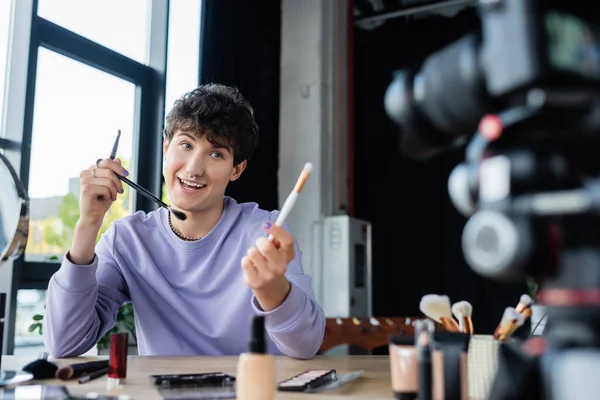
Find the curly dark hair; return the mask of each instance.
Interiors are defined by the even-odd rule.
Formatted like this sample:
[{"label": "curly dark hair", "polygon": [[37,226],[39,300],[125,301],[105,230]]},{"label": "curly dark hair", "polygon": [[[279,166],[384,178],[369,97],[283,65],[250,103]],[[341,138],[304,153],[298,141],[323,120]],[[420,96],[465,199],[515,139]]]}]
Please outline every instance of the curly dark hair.
[{"label": "curly dark hair", "polygon": [[176,101],[173,107],[166,117],[163,134],[169,144],[177,130],[195,134],[200,137],[206,134],[209,142],[229,149],[234,154],[234,166],[245,160],[250,159],[257,145],[258,139],[258,126],[254,119],[254,110],[237,88],[214,83],[201,86],[185,94]]}]

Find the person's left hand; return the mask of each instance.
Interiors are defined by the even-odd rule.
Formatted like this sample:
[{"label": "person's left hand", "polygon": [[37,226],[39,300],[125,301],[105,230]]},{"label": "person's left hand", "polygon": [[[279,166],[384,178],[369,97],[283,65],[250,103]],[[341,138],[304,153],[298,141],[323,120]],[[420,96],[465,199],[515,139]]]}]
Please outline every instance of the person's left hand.
[{"label": "person's left hand", "polygon": [[245,281],[253,290],[257,299],[265,311],[278,307],[285,299],[290,289],[290,284],[284,275],[287,270],[288,264],[295,258],[294,241],[290,233],[281,227],[268,222],[263,225],[266,232],[273,236],[273,241],[263,236],[257,239],[255,245],[248,250],[247,255],[242,258],[241,264]]}]

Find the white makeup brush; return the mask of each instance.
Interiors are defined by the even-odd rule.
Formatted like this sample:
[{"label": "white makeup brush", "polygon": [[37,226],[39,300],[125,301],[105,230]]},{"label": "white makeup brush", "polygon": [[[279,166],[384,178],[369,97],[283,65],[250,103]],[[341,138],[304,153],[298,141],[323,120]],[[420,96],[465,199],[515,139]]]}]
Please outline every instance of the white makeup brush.
[{"label": "white makeup brush", "polygon": [[454,316],[459,322],[460,332],[466,333],[473,334],[472,312],[473,306],[467,301],[460,301],[453,304],[451,309]]},{"label": "white makeup brush", "polygon": [[517,312],[517,316],[510,321],[509,325],[505,328],[500,336],[499,340],[503,341],[511,335],[517,329],[524,324],[525,319],[523,315],[518,313]]},{"label": "white makeup brush", "polygon": [[520,314],[520,318],[518,319],[517,324],[513,326],[510,330],[500,337],[500,340],[504,340],[508,337],[512,335],[515,331],[523,325],[527,319],[531,317],[532,313],[532,309],[528,307],[523,310]]},{"label": "white makeup brush", "polygon": [[523,294],[522,296],[521,294],[520,300],[517,306],[516,307],[516,311],[522,314],[524,310],[530,307],[532,303],[532,298],[528,295],[527,294]]},{"label": "white makeup brush", "polygon": [[502,336],[506,337],[507,333],[508,333],[516,327],[519,321],[523,319],[523,316],[517,312],[515,308],[511,307],[507,307],[504,312],[502,318],[493,335],[495,339],[501,339]]},{"label": "white makeup brush", "polygon": [[420,310],[429,318],[440,323],[449,331],[456,332],[460,330],[459,326],[453,318],[451,308],[449,296],[442,295],[430,294],[422,297],[420,304]]},{"label": "white makeup brush", "polygon": [[[312,163],[308,162],[304,166],[295,186],[287,198],[283,205],[279,215],[275,223],[277,226],[281,226],[283,224],[293,208],[297,200],[297,199],[313,169]],[[269,235],[268,239],[273,241],[273,236]]]}]

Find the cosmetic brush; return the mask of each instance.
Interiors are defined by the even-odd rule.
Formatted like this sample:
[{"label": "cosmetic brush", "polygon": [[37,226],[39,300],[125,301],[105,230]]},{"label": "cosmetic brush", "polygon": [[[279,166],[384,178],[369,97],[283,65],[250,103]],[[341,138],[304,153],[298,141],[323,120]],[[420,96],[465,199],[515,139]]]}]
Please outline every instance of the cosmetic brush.
[{"label": "cosmetic brush", "polygon": [[502,318],[493,335],[494,339],[499,339],[504,336],[505,338],[507,333],[516,328],[516,327],[520,320],[523,320],[523,316],[517,312],[514,307],[507,307],[504,312]]},{"label": "cosmetic brush", "polygon": [[79,384],[87,383],[88,382],[95,379],[102,377],[103,375],[107,375],[109,372],[109,367],[91,372],[88,374],[82,376],[78,381]]},{"label": "cosmetic brush", "polygon": [[517,313],[515,317],[517,317],[512,319],[511,318],[510,322],[506,328],[504,328],[499,338],[500,341],[503,341],[521,326],[524,324],[525,320],[524,316],[521,314]]},{"label": "cosmetic brush", "polygon": [[457,332],[461,330],[458,324],[452,316],[450,301],[449,297],[444,295],[429,294],[423,296],[420,303],[420,310],[429,318],[443,325],[445,329],[452,332]]},{"label": "cosmetic brush", "polygon": [[504,328],[507,327],[512,319],[516,319],[516,316],[518,313],[515,308],[511,307],[507,307],[504,311],[500,322],[497,326],[493,334],[494,339],[499,339],[502,333]]},{"label": "cosmetic brush", "polygon": [[502,336],[501,335],[500,340],[504,340],[508,337],[512,335],[515,331],[523,325],[527,319],[531,317],[532,313],[532,312],[531,308],[526,308],[520,313],[521,317],[517,322],[517,324],[508,331]]},{"label": "cosmetic brush", "polygon": [[[275,224],[280,227],[285,221],[288,216],[292,210],[296,202],[298,197],[310,175],[313,169],[312,163],[308,162],[304,166],[294,188],[293,189],[286,199],[284,203]],[[273,236],[269,235],[268,239],[273,241]]]},{"label": "cosmetic brush", "polygon": [[132,181],[123,176],[116,174],[120,180],[126,183],[131,187],[149,199],[154,201],[161,206],[165,208],[169,211],[178,219],[183,221],[187,218],[186,214],[178,210],[176,210],[172,207],[168,205],[161,200],[155,196],[150,192]]},{"label": "cosmetic brush", "polygon": [[463,333],[473,334],[472,312],[473,306],[467,301],[460,301],[453,304],[451,309],[454,316],[459,322],[460,331]]},{"label": "cosmetic brush", "polygon": [[517,312],[522,314],[524,310],[530,307],[532,303],[532,299],[529,295],[525,294],[521,295],[520,300],[518,304],[515,308]]},{"label": "cosmetic brush", "polygon": [[64,366],[58,368],[56,372],[55,377],[61,380],[67,380],[73,378],[77,378],[84,375],[106,368],[108,368],[109,360],[102,360],[98,361],[94,361],[82,363],[78,363]]},{"label": "cosmetic brush", "polygon": [[[137,192],[143,195],[147,198],[155,202],[169,211],[178,219],[183,221],[187,218],[186,214],[180,211],[174,209],[165,203],[149,191],[123,176],[115,173],[116,176],[123,182],[127,183],[130,187],[134,188]],[[115,159],[118,147],[121,134],[121,130],[119,130],[115,141],[109,158],[113,161]],[[96,165],[98,165],[101,159],[96,160]]]}]

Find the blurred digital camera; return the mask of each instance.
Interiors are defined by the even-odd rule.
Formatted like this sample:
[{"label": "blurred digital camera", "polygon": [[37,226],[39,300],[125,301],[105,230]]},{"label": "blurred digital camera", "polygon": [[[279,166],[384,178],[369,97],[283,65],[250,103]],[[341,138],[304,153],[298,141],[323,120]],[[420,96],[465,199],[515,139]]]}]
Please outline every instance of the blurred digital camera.
[{"label": "blurred digital camera", "polygon": [[482,28],[433,53],[416,66],[396,71],[385,95],[384,103],[386,112],[399,128],[400,152],[410,158],[425,160],[444,152],[465,146],[465,162],[455,168],[447,181],[450,198],[461,213],[470,217],[463,231],[462,245],[464,257],[473,270],[487,277],[503,280],[521,280],[529,277],[544,278],[558,273],[561,252],[568,246],[600,246],[590,215],[600,215],[600,156],[600,24],[593,21],[593,11],[585,1],[533,0],[482,0],[477,4]]}]

